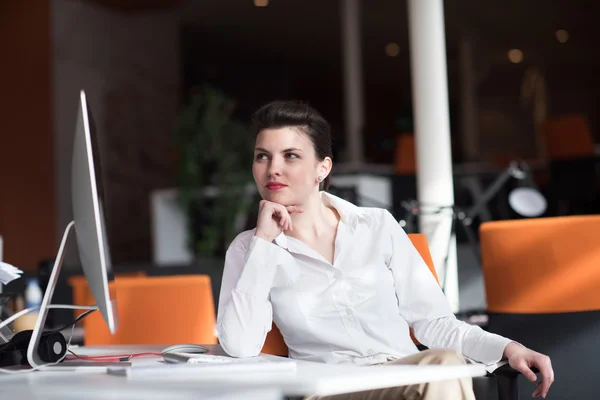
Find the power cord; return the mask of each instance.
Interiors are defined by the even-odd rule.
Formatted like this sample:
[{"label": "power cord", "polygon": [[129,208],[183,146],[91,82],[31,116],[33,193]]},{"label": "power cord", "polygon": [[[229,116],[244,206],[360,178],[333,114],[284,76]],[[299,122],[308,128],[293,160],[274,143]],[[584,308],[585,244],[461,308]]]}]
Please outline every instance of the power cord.
[{"label": "power cord", "polygon": [[[53,363],[41,365],[34,367],[26,369],[14,370],[0,368],[0,377],[2,376],[1,374],[10,374],[14,375],[15,374],[28,373],[48,367],[52,366],[57,365],[64,361],[68,352],[65,353],[60,359]],[[66,346],[68,350],[69,348],[75,327],[74,323]]]},{"label": "power cord", "polygon": [[[49,332],[54,333],[59,332],[71,326],[72,327],[66,347],[68,349],[70,345],[76,323],[94,311],[95,311],[99,308],[95,306],[84,306],[62,305],[49,305],[48,309],[64,309],[87,310],[86,312],[80,315],[72,322]],[[0,368],[0,373],[7,374],[12,374],[27,373],[42,369],[47,367],[56,365],[64,361],[68,353],[67,351],[60,359],[53,363],[41,365],[36,367],[26,369],[14,370]],[[0,324],[0,328],[4,327],[21,316],[33,311],[37,310],[41,307],[33,307],[20,311],[1,323]],[[0,352],[1,352],[11,343],[4,343],[0,348]]]},{"label": "power cord", "polygon": [[[22,310],[16,313],[0,323],[0,329],[1,329],[20,317],[33,311],[39,310],[39,306],[33,307]],[[96,306],[81,306],[71,305],[55,304],[51,304],[46,307],[49,309],[62,309],[85,310],[96,310],[99,308]]]},{"label": "power cord", "polygon": [[111,355],[89,356],[82,356],[78,355],[69,349],[68,351],[75,357],[71,358],[67,358],[67,360],[79,359],[81,360],[99,362],[119,362],[128,361],[134,358],[146,356],[157,356],[161,357],[163,355],[160,353],[148,352],[128,354],[115,354]]},{"label": "power cord", "polygon": [[68,328],[77,324],[77,323],[88,315],[97,310],[97,308],[93,308],[95,309],[90,309],[85,312],[81,314],[73,321],[58,328],[48,331],[52,333],[60,332]]},{"label": "power cord", "polygon": [[[95,356],[81,356],[69,349],[68,350],[72,337],[74,328],[77,323],[91,313],[98,309],[95,307],[86,307],[88,310],[80,315],[73,321],[58,328],[45,332],[48,333],[53,333],[60,332],[70,327],[72,328],[67,345],[68,352],[74,356],[73,358],[66,358],[67,354],[60,360],[54,363],[46,365],[36,368],[32,368],[24,370],[12,370],[0,369],[0,373],[4,372],[9,374],[30,372],[43,367],[57,364],[65,360],[70,360],[77,359],[94,362],[117,362],[128,361],[134,358],[146,356],[163,356],[159,353],[148,352],[128,354],[119,354]],[[0,355],[8,347],[10,347],[10,343],[6,343],[0,346]],[[80,306],[69,306],[65,305],[65,308],[81,309]],[[57,305],[49,308],[63,308],[62,305]],[[12,318],[14,319],[18,318],[21,314]],[[37,308],[30,308],[29,311],[37,309]]]}]

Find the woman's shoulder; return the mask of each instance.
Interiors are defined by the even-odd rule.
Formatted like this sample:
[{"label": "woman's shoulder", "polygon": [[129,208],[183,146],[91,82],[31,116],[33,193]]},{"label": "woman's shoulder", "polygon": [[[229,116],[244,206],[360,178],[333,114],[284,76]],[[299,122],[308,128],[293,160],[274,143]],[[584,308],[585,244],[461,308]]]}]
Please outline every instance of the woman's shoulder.
[{"label": "woman's shoulder", "polygon": [[396,220],[389,210],[384,208],[372,207],[359,207],[360,213],[369,220],[373,228],[385,226],[391,223],[396,223]]},{"label": "woman's shoulder", "polygon": [[248,249],[250,242],[256,231],[256,228],[252,228],[254,229],[247,230],[240,233],[234,238],[229,247],[231,249],[237,249],[244,252]]}]

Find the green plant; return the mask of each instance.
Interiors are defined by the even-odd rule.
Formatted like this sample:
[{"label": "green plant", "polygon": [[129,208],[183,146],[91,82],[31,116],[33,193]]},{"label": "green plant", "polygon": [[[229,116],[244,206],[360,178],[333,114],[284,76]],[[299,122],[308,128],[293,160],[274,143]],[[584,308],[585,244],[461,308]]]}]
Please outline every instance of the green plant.
[{"label": "green plant", "polygon": [[206,256],[223,255],[225,250],[236,234],[236,218],[247,211],[251,203],[244,189],[252,181],[251,167],[253,140],[246,125],[233,116],[234,102],[220,90],[206,86],[200,93],[193,96],[189,104],[179,117],[176,130],[177,145],[179,152],[179,193],[180,205],[188,217],[189,247],[195,256]]}]

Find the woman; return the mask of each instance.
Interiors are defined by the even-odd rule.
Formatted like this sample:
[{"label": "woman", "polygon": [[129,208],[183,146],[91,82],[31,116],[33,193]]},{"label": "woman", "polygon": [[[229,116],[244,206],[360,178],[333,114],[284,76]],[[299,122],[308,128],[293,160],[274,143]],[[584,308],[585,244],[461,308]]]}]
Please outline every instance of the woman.
[{"label": "woman", "polygon": [[[465,357],[484,363],[493,363],[505,359],[533,382],[537,378],[530,368],[537,367],[543,377],[533,395],[545,397],[553,380],[553,372],[549,358],[512,341],[457,320],[436,281],[408,237],[390,213],[383,209],[358,207],[326,192],[332,167],[330,126],[317,111],[300,102],[276,101],[261,107],[253,117],[256,140],[252,172],[261,198],[256,228],[238,235],[227,250],[217,318],[218,337],[224,350],[233,357],[257,356],[274,321],[282,333],[292,358],[329,363],[352,363],[357,365],[394,364],[465,364]],[[471,378],[336,396],[336,399],[474,399]],[[416,338],[432,350],[419,352],[408,334],[411,327]]]}]

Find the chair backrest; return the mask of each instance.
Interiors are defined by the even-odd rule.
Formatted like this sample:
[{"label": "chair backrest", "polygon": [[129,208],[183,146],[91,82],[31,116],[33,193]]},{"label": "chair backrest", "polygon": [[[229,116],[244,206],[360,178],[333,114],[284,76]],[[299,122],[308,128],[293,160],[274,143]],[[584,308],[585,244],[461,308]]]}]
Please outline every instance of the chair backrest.
[{"label": "chair backrest", "polygon": [[[595,381],[589,379],[589,371],[596,368],[600,354],[598,343],[600,329],[600,215],[587,215],[488,222],[481,224],[480,231],[482,262],[488,307],[488,331],[509,338],[550,356],[557,379],[551,390],[553,398],[597,398],[598,389]],[[526,398],[531,392],[529,386],[519,384],[519,398]]]},{"label": "chair backrest", "polygon": [[[79,305],[86,306],[93,305],[94,301],[86,279],[84,275],[74,275],[69,278],[67,282],[72,289],[72,303],[75,305]],[[136,271],[132,272],[115,274],[115,279],[118,279],[122,277],[142,277],[147,275],[144,271]],[[86,310],[74,310],[74,318],[76,318]],[[83,321],[79,321],[77,325],[83,325]]]},{"label": "chair backrest", "polygon": [[415,145],[415,139],[413,134],[403,133],[397,137],[396,142],[394,166],[396,174],[414,174],[416,170]]},{"label": "chair backrest", "polygon": [[[263,353],[284,356],[288,356],[288,349],[281,333],[275,324],[273,323],[271,331],[267,335],[265,342],[261,351]],[[409,238],[424,260],[432,273],[439,282],[438,278],[430,252],[426,237],[424,234],[408,234]],[[418,344],[411,331],[411,336],[416,344]]]},{"label": "chair backrest", "polygon": [[215,332],[215,311],[210,277],[205,275],[182,275],[180,276],[148,277],[129,277],[117,278],[109,285],[116,290],[119,322],[119,326],[115,334],[111,335],[99,312],[93,313],[84,319],[85,345],[148,344],[157,344],[166,345],[178,343],[190,343],[213,344],[217,343]]},{"label": "chair backrest", "polygon": [[483,269],[488,311],[498,313],[552,313],[600,310],[600,215],[589,215],[486,222],[480,225],[480,235]]},{"label": "chair backrest", "polygon": [[548,155],[551,159],[567,159],[579,157],[592,156],[594,153],[594,141],[587,122],[584,116],[579,114],[571,114],[550,118],[543,123],[542,130],[546,144]]}]

